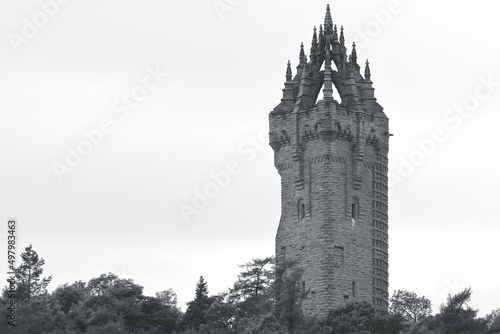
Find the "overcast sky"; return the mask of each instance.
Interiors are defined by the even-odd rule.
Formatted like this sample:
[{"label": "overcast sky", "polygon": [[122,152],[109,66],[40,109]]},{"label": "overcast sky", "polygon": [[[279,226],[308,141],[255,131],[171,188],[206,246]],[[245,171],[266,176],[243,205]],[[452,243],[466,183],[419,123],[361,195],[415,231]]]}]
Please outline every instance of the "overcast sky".
[{"label": "overcast sky", "polygon": [[[45,274],[53,274],[52,289],[63,283],[89,279],[111,271],[144,286],[146,295],[170,288],[177,292],[181,308],[194,297],[195,283],[201,274],[207,279],[210,293],[226,291],[236,279],[238,264],[274,254],[274,239],[280,215],[280,179],[273,165],[273,151],[267,144],[268,114],[280,101],[288,58],[297,67],[300,42],[309,50],[313,26],[323,23],[326,1],[244,0],[162,1],[144,0],[0,1],[0,189],[1,249],[5,249],[7,219],[15,216],[19,220],[18,245],[23,248],[30,244],[46,260]],[[500,82],[497,2],[490,0],[465,1],[395,0],[331,0],[333,22],[345,27],[346,45],[357,40],[359,63],[369,57],[376,96],[391,121],[389,214],[390,290],[412,290],[431,299],[435,309],[450,294],[470,285],[473,290],[472,305],[484,314],[500,306],[500,293],[498,257],[500,250],[500,186],[498,148]]]}]

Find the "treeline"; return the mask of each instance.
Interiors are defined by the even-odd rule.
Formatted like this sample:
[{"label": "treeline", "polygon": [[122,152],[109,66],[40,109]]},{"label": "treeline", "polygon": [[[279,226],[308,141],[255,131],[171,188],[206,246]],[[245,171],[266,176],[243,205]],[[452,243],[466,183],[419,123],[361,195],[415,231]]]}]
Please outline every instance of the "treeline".
[{"label": "treeline", "polygon": [[431,303],[428,299],[407,291],[396,291],[391,298],[389,312],[378,311],[368,303],[350,303],[338,309],[331,310],[326,318],[307,317],[301,312],[300,300],[307,297],[299,285],[302,273],[291,261],[281,268],[274,268],[274,258],[256,259],[240,267],[241,271],[235,283],[227,292],[214,295],[208,294],[208,285],[202,276],[197,282],[193,300],[188,303],[185,313],[178,308],[176,293],[170,289],[156,293],[154,297],[143,295],[143,287],[128,279],[119,277],[112,273],[104,274],[87,282],[80,281],[60,286],[51,293],[46,292],[52,277],[43,277],[43,260],[30,245],[21,255],[22,264],[16,269],[16,281],[15,298],[10,283],[4,288],[0,302],[5,315],[0,325],[0,333],[59,334],[89,333],[94,334],[161,334],[165,333],[186,334],[397,334],[473,334],[500,333],[500,308],[483,318],[477,316],[478,311],[467,306],[473,292],[469,288],[449,298],[436,315],[432,315]]}]

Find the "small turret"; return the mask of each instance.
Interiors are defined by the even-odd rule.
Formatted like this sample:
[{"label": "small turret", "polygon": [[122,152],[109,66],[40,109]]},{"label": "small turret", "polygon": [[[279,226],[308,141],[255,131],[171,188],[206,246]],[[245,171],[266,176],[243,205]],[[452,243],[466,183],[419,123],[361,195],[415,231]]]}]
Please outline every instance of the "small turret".
[{"label": "small turret", "polygon": [[297,97],[297,102],[295,103],[299,102],[301,107],[302,108],[306,109],[314,105],[315,101],[314,102],[311,90],[311,80],[307,72],[306,64],[303,64],[300,81],[299,87],[299,91]]},{"label": "small turret", "polygon": [[367,107],[375,111],[379,111],[379,107],[376,106],[376,99],[374,93],[373,83],[371,80],[371,72],[368,59],[367,61],[366,59],[365,69],[364,73],[365,79],[362,84],[362,98]]},{"label": "small turret", "polygon": [[357,56],[356,45],[354,41],[353,43],[351,57],[351,61],[353,64],[357,64]]},{"label": "small turret", "polygon": [[288,60],[286,74],[286,81],[288,82],[292,81],[292,73],[290,60]]},{"label": "small turret", "polygon": [[290,60],[288,60],[286,74],[286,78],[285,87],[283,90],[283,96],[280,105],[276,108],[281,112],[289,112],[294,109],[293,108],[295,101],[294,95],[294,91],[292,77],[292,73]]},{"label": "small turret", "polygon": [[369,62],[367,58],[365,66],[365,73],[364,71],[365,76],[365,80],[370,81],[371,75],[370,67],[369,66]]},{"label": "small turret", "polygon": [[299,66],[306,63],[306,58],[304,50],[304,45],[302,42],[300,47],[299,62]]},{"label": "small turret", "polygon": [[343,46],[345,45],[344,30],[343,26],[341,26],[340,39],[340,45]]},{"label": "small turret", "polygon": [[310,54],[310,58],[313,63],[316,63],[318,60],[317,56],[318,54],[318,41],[316,29],[316,25],[314,28],[312,41],[311,46]]}]

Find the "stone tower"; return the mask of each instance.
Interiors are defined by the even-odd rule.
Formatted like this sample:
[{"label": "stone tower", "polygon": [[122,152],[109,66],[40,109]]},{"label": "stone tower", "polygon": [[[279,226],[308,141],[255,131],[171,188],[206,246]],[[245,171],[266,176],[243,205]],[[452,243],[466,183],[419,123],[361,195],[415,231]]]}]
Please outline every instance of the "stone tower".
[{"label": "stone tower", "polygon": [[[304,293],[301,302],[305,314],[325,314],[328,310],[353,301],[369,301],[377,308],[388,309],[388,148],[389,136],[388,119],[374,96],[374,91],[368,60],[362,76],[354,43],[349,55],[345,45],[343,26],[339,29],[333,24],[329,5],[324,24],[314,28],[309,60],[305,53],[303,43],[300,48],[299,64],[293,77],[290,60],[288,64],[281,103],[270,112],[270,145],[274,151],[275,165],[281,177],[281,217],[276,237],[276,259],[278,265],[286,259],[294,260],[304,270],[301,285]],[[334,97],[334,88],[338,93],[338,102]]]}]

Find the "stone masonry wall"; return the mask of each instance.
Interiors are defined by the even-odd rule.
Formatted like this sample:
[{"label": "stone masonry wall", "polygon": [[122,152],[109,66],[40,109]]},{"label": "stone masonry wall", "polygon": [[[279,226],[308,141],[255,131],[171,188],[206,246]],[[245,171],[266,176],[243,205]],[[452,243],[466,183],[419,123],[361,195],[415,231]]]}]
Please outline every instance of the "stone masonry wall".
[{"label": "stone masonry wall", "polygon": [[[352,111],[335,103],[326,103],[322,100],[313,108],[302,110],[298,107],[291,113],[284,113],[270,116],[271,131],[282,139],[279,147],[275,149],[275,165],[281,177],[282,213],[276,237],[276,254],[278,264],[285,259],[295,259],[304,270],[302,280],[307,294],[302,300],[302,307],[306,314],[326,315],[330,309],[352,301],[369,301],[378,307],[387,308],[388,290],[387,171],[388,121],[385,115],[375,115],[368,112]],[[354,217],[351,215],[355,204]]]}]

